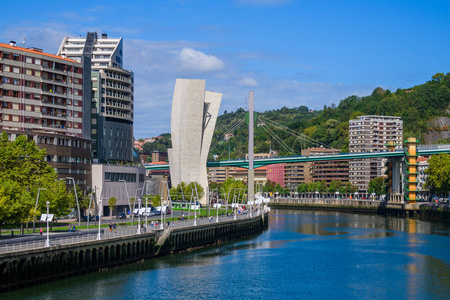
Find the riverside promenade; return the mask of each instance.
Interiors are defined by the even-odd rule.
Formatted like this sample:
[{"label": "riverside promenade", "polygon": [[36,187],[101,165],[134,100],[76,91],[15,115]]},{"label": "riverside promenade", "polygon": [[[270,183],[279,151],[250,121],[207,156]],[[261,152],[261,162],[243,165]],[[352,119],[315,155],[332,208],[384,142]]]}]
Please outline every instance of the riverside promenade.
[{"label": "riverside promenade", "polygon": [[271,199],[268,206],[275,208],[297,208],[304,209],[325,210],[340,211],[354,213],[367,213],[405,217],[418,217],[420,212],[420,206],[425,203],[406,204],[408,203],[392,203],[384,201],[367,199],[333,198],[319,198],[321,197],[313,198],[279,198]]},{"label": "riverside promenade", "polygon": [[216,244],[259,233],[268,227],[268,211],[259,210],[258,213],[229,216],[220,216],[212,219],[204,218],[170,222],[170,226],[148,226],[147,231],[142,226],[139,234],[137,227],[118,227],[116,231],[100,230],[101,239],[98,239],[98,230],[79,230],[75,233],[53,234],[49,236],[50,246],[45,248],[46,236],[33,236],[25,240],[21,238],[13,239],[8,243],[0,244],[0,291],[4,291],[25,286],[56,280],[89,272],[93,272],[166,254]]}]

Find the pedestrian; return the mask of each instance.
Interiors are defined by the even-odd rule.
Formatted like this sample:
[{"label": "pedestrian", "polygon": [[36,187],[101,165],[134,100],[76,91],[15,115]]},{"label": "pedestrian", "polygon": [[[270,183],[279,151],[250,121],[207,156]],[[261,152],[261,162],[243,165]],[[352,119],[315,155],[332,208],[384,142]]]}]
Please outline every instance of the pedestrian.
[{"label": "pedestrian", "polygon": [[40,235],[42,236],[43,235],[43,231],[41,227],[40,229]]},{"label": "pedestrian", "polygon": [[76,228],[74,224],[72,227],[72,231],[75,232]]},{"label": "pedestrian", "polygon": [[112,232],[112,221],[109,225],[109,232]]},{"label": "pedestrian", "polygon": [[70,224],[68,227],[68,231],[71,232],[71,228],[72,229]]},{"label": "pedestrian", "polygon": [[113,223],[114,232],[116,232],[116,223]]},{"label": "pedestrian", "polygon": [[152,229],[154,225],[154,221],[151,221],[151,227]]},{"label": "pedestrian", "polygon": [[184,213],[182,213],[182,220],[184,220]]}]

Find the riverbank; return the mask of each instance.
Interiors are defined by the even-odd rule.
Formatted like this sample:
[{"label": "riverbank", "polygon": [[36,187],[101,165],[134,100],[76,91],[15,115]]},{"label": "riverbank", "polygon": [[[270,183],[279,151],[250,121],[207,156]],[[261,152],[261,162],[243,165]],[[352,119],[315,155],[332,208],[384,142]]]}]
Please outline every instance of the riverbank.
[{"label": "riverbank", "polygon": [[155,230],[137,235],[135,229],[133,234],[117,237],[77,241],[66,244],[59,244],[51,243],[51,247],[40,247],[23,250],[19,248],[12,252],[0,254],[0,291],[5,291],[31,285],[47,282],[91,272],[104,271],[116,266],[135,262],[167,254],[219,243],[256,234],[262,231],[268,227],[268,212],[251,217],[243,215],[236,218],[230,217],[219,217],[219,223],[207,220],[196,220],[196,225],[191,221],[175,222],[168,228]]},{"label": "riverbank", "polygon": [[392,203],[376,200],[366,200],[323,198],[284,198],[282,199],[274,199],[269,202],[269,206],[273,208],[315,210],[332,211],[354,213],[373,214],[402,217],[415,218],[423,220],[440,221],[450,221],[450,207],[442,204],[437,206],[431,203],[417,203],[413,204],[399,203]]}]

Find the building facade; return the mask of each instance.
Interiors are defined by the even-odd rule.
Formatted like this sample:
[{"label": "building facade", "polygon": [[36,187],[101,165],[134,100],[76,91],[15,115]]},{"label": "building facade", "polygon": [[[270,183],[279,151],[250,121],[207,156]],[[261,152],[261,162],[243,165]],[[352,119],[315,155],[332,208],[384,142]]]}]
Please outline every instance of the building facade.
[{"label": "building facade", "polygon": [[[394,142],[396,149],[403,149],[403,122],[400,117],[367,115],[369,116],[361,116],[357,119],[349,120],[349,152],[353,153],[358,152],[374,152],[387,151],[387,142]],[[360,192],[366,193],[371,179],[384,175],[382,171],[382,159],[355,159],[350,161],[349,180],[353,185],[357,186]]]},{"label": "building facade", "polygon": [[86,38],[64,38],[57,54],[62,55],[84,64],[91,71],[90,78],[92,82],[91,99],[92,118],[90,124],[92,124],[91,132],[93,160],[97,163],[112,162],[116,161],[133,162],[133,133],[134,111],[134,72],[123,69],[123,38],[110,38],[104,33],[100,37],[94,32],[88,32]]},{"label": "building facade", "polygon": [[85,191],[91,187],[91,145],[89,132],[90,116],[90,96],[85,94],[82,64],[71,59],[44,53],[42,49],[17,47],[14,41],[9,44],[0,43],[0,131],[6,131],[13,141],[17,135],[26,135],[35,141],[38,147],[47,151],[47,162],[57,171],[59,179],[66,179],[70,185],[72,178]]}]

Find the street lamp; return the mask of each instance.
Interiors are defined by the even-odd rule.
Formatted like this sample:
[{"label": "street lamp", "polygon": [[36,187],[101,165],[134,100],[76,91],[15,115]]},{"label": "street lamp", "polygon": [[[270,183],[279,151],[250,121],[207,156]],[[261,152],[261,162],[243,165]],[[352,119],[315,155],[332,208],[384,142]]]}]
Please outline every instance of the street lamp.
[{"label": "street lamp", "polygon": [[121,179],[121,180],[118,181],[120,182],[124,182],[125,188],[126,193],[129,206],[131,215],[132,213],[133,210],[132,210],[129,196],[127,188],[126,180]]},{"label": "street lamp", "polygon": [[377,194],[373,193],[372,194],[372,201],[374,201],[375,195]]},{"label": "street lamp", "polygon": [[66,179],[71,180],[72,180],[74,188],[75,195],[77,204],[78,212],[79,227],[80,225],[81,227],[81,219],[80,208],[79,204],[76,190],[75,179],[72,177],[66,177]]},{"label": "street lamp", "polygon": [[315,191],[316,197],[317,200],[318,198],[318,194],[319,194],[318,190]]},{"label": "street lamp", "polygon": [[[101,214],[99,209],[99,224],[98,231],[97,240],[101,240],[101,231],[100,227],[101,225],[101,216],[103,214]],[[102,199],[100,199],[99,202],[99,208],[103,207],[102,206]]]},{"label": "street lamp", "polygon": [[[135,202],[137,197],[137,191],[142,190],[142,188],[138,188],[137,190],[136,188],[135,195],[133,203],[133,207],[131,211],[132,219],[132,227],[134,224],[134,214],[133,214]],[[138,210],[138,214],[139,216],[139,212]]]},{"label": "street lamp", "polygon": [[234,218],[236,221],[237,215],[236,217],[237,213],[237,206],[236,199],[236,195],[233,196],[234,210]]},{"label": "street lamp", "polygon": [[357,191],[353,194],[355,194],[355,200],[358,200],[358,192]]},{"label": "street lamp", "polygon": [[138,221],[137,234],[141,234],[140,218],[141,208],[141,200],[142,199],[138,198],[138,208],[139,206],[138,213]]},{"label": "street lamp", "polygon": [[[38,202],[39,196],[39,194],[41,190],[45,190],[47,188],[39,188],[38,191],[35,207],[34,213],[35,215],[36,214]],[[35,217],[36,217],[34,214],[33,218],[33,233],[35,233]]]},{"label": "street lamp", "polygon": [[336,196],[336,199],[339,199],[339,191],[337,191],[335,192]]},{"label": "street lamp", "polygon": [[194,224],[192,225],[197,226],[197,216],[196,212],[197,206],[197,199],[194,195]]},{"label": "street lamp", "polygon": [[145,218],[146,216],[145,221],[145,225],[147,231],[148,226],[147,225],[147,219],[149,211],[148,213],[147,209],[148,211],[148,197],[146,197],[145,202],[146,200],[145,207],[146,205],[145,213],[146,211]]},{"label": "street lamp", "polygon": [[46,218],[47,224],[47,238],[45,243],[45,247],[50,247],[49,232],[49,203],[50,205],[49,201],[46,202],[47,210],[47,214]]}]

